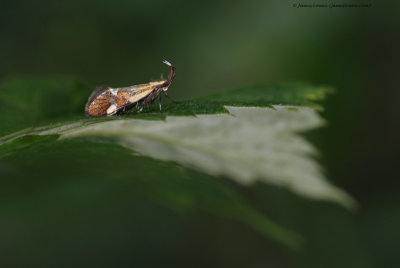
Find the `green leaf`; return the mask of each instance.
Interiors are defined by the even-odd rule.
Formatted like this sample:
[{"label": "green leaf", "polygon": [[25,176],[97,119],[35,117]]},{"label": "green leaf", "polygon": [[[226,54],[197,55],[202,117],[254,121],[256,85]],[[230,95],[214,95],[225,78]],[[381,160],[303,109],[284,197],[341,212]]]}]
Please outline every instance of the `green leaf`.
[{"label": "green leaf", "polygon": [[96,121],[85,121],[42,129],[37,129],[24,133],[9,137],[0,142],[6,142],[24,135],[50,135],[59,134],[61,139],[84,136],[94,136],[111,138],[121,145],[130,149],[134,152],[156,159],[175,162],[187,167],[218,177],[227,177],[245,185],[259,181],[287,188],[297,194],[310,198],[334,201],[348,207],[355,206],[354,200],[344,192],[331,184],[325,179],[321,168],[314,158],[316,151],[314,147],[297,133],[321,126],[324,122],[313,109],[300,107],[274,105],[270,108],[242,107],[224,107],[231,114],[200,115],[196,117],[178,116],[168,116],[165,121],[131,119]]},{"label": "green leaf", "polygon": [[[127,115],[108,118],[86,118],[82,115],[84,106],[83,95],[89,90],[74,80],[34,80],[15,79],[1,83],[0,101],[7,104],[7,109],[3,108],[1,118],[1,133],[8,133],[18,127],[32,127],[0,137],[0,163],[7,163],[16,170],[23,167],[24,172],[18,175],[29,181],[27,174],[43,174],[44,179],[49,176],[49,167],[58,167],[66,172],[66,176],[92,178],[100,172],[105,179],[119,177],[130,181],[152,198],[180,211],[192,210],[198,208],[241,222],[285,245],[296,247],[299,241],[298,237],[272,221],[247,203],[231,185],[229,180],[244,186],[257,182],[261,182],[283,187],[294,193],[307,198],[332,201],[352,208],[355,204],[354,200],[342,190],[329,183],[324,176],[322,169],[315,159],[318,151],[299,133],[322,126],[324,122],[315,110],[323,108],[314,102],[333,90],[328,87],[317,87],[301,84],[282,84],[277,86],[253,87],[177,103],[164,104],[162,114],[153,106],[147,108],[143,113],[131,112]],[[60,163],[51,157],[60,154],[65,167],[75,166],[76,157],[86,148],[91,150],[85,157],[86,166],[80,166],[80,175],[59,167]],[[103,147],[104,141],[111,142],[129,150],[118,154],[114,153],[110,146]],[[39,122],[58,122],[41,127],[34,127]],[[117,184],[121,181],[108,180],[108,183]],[[22,120],[16,115],[27,114]],[[33,161],[36,165],[23,166]],[[19,174],[12,171],[9,176]],[[53,112],[53,105],[59,105]],[[194,170],[200,173],[193,173],[188,170]],[[185,167],[183,173],[179,166]],[[94,173],[94,164],[98,169]]]}]

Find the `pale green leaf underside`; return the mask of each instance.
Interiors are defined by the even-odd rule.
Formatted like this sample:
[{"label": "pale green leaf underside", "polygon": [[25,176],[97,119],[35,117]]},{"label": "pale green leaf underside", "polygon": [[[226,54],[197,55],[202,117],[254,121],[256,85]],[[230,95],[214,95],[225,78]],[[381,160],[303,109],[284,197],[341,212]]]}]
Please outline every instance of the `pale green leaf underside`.
[{"label": "pale green leaf underside", "polygon": [[234,107],[224,106],[230,114],[210,114],[194,116],[168,116],[165,121],[153,120],[130,119],[110,120],[84,120],[77,123],[41,128],[14,134],[3,138],[0,143],[4,143],[24,135],[42,135],[59,134],[61,139],[85,136],[98,136],[107,137],[139,154],[161,160],[176,162],[183,166],[197,170],[218,177],[226,177],[245,185],[259,181],[283,187],[303,197],[336,202],[347,207],[355,207],[355,201],[347,193],[331,184],[325,179],[321,167],[315,159],[316,151],[314,147],[298,133],[315,128],[323,125],[323,120],[314,109],[307,107],[276,105],[272,108],[248,107]]}]

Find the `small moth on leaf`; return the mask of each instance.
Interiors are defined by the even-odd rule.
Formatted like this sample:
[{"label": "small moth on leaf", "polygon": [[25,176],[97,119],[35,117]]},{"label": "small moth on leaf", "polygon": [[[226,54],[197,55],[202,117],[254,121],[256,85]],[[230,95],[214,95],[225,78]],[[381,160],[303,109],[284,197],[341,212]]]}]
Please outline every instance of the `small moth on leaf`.
[{"label": "small moth on leaf", "polygon": [[164,60],[163,63],[171,67],[170,72],[167,80],[163,80],[150,83],[118,88],[104,87],[97,88],[91,95],[86,105],[85,110],[87,116],[111,116],[123,112],[132,108],[135,106],[141,110],[144,105],[148,105],[158,98],[160,110],[161,112],[161,99],[162,93],[168,97],[167,91],[174,78],[176,69],[170,62]]}]

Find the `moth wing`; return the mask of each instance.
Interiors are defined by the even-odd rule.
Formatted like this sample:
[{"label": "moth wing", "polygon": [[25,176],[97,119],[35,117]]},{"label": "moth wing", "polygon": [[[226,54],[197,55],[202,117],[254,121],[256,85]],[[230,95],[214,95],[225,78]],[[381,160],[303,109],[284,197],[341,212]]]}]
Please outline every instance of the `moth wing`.
[{"label": "moth wing", "polygon": [[118,94],[124,95],[124,97],[128,100],[129,104],[132,104],[137,102],[141,100],[153,92],[156,88],[156,86],[151,83],[147,84],[143,84],[125,88],[126,89],[121,90]]},{"label": "moth wing", "polygon": [[107,94],[102,94],[110,89],[110,87],[107,87],[103,86],[104,87],[97,87],[91,95],[86,105],[85,110],[87,115],[92,116],[106,115],[107,113],[107,109],[110,107],[111,103],[111,98],[112,97]]},{"label": "moth wing", "polygon": [[100,86],[96,87],[94,91],[91,94],[88,99],[88,104],[90,104],[93,100],[104,92],[110,89],[110,87],[108,86]]}]

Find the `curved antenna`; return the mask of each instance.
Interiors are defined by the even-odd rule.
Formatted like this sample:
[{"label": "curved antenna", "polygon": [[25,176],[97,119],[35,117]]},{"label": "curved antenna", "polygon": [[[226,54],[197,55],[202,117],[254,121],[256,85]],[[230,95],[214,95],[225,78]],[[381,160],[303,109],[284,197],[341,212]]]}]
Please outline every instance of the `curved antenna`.
[{"label": "curved antenna", "polygon": [[169,66],[173,66],[172,65],[169,61],[165,60],[164,59],[163,63]]},{"label": "curved antenna", "polygon": [[169,62],[170,61],[164,60],[163,63],[171,67],[171,69],[167,80],[163,86],[166,87],[168,87],[172,82],[174,78],[176,71],[176,67]]}]

